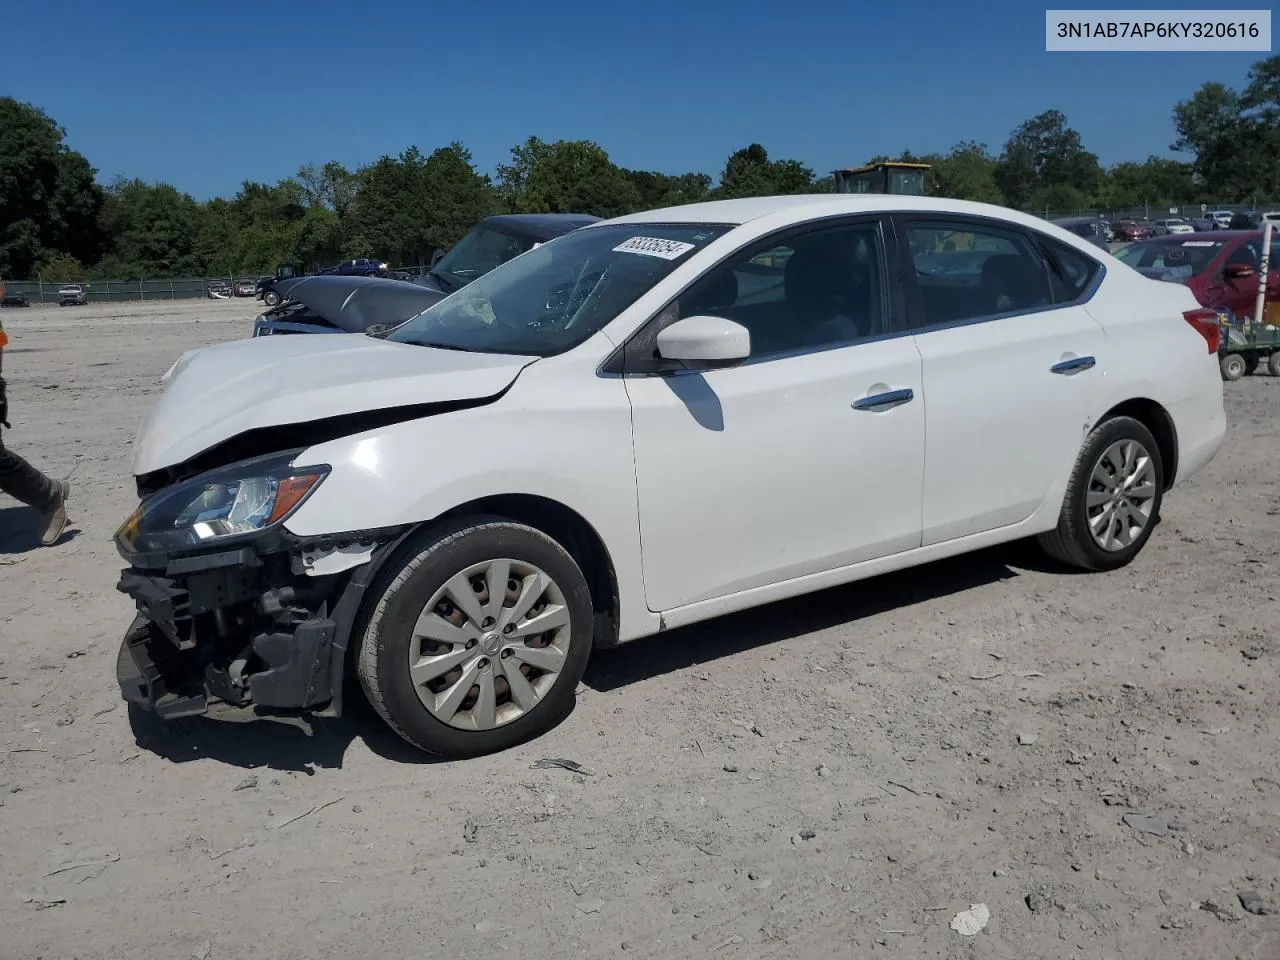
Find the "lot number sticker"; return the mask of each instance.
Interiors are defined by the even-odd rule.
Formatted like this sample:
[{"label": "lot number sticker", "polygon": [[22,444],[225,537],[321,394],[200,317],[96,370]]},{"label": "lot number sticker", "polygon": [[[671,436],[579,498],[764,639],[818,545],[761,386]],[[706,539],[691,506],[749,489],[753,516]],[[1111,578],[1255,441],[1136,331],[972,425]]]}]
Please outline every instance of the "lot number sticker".
[{"label": "lot number sticker", "polygon": [[613,248],[614,252],[623,252],[656,257],[667,260],[674,260],[693,249],[695,245],[690,243],[659,238],[641,237],[634,237]]},{"label": "lot number sticker", "polygon": [[1216,245],[1216,241],[1184,241],[1181,246],[1188,247],[1212,247]]}]

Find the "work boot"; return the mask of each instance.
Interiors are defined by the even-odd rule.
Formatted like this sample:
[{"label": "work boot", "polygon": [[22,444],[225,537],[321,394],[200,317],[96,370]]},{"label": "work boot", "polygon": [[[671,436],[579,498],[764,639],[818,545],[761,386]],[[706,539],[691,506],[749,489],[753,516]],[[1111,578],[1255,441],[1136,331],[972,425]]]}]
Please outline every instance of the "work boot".
[{"label": "work boot", "polygon": [[45,526],[41,536],[41,542],[43,546],[52,546],[58,542],[65,530],[67,523],[65,503],[70,491],[69,483],[64,480],[55,480],[56,494],[53,505],[45,514]]}]

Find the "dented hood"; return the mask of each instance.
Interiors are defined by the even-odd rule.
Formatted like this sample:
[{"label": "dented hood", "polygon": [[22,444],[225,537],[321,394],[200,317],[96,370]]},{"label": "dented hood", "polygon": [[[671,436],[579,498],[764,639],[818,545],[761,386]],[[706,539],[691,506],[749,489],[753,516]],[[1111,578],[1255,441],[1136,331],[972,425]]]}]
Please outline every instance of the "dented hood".
[{"label": "dented hood", "polygon": [[444,293],[423,285],[392,279],[373,277],[322,275],[289,279],[275,284],[275,290],[286,299],[300,303],[333,326],[350,333],[361,333],[378,324],[398,325],[426,309],[445,297]]},{"label": "dented hood", "polygon": [[224,441],[251,430],[297,424],[355,413],[427,404],[486,399],[503,392],[535,357],[462,352],[395,343],[362,335],[284,336],[239,340],[187,352],[166,373],[163,392],[144,420],[135,443],[133,473],[138,475],[177,465]]}]

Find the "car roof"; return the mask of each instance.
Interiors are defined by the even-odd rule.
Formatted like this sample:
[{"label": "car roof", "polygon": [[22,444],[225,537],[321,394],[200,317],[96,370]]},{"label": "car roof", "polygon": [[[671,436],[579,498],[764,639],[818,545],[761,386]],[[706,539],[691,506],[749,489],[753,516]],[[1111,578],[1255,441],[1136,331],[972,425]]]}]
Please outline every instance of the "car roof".
[{"label": "car roof", "polygon": [[544,240],[548,240],[596,222],[600,222],[601,218],[586,214],[546,213],[548,214],[510,214],[487,217],[481,222],[505,226]]},{"label": "car roof", "polygon": [[990,204],[947,198],[881,194],[808,194],[734,199],[703,202],[639,212],[604,221],[598,225],[654,223],[722,224],[741,225],[756,219],[777,214],[789,214],[797,222],[820,216],[880,212],[913,212],[942,215],[951,214],[992,217],[1041,229],[1050,224],[1041,217]]}]

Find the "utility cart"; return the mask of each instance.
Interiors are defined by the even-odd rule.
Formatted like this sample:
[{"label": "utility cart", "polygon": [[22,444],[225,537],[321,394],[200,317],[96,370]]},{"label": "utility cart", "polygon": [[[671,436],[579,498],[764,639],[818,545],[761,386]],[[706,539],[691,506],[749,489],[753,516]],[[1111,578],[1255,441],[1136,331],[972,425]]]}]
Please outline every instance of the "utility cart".
[{"label": "utility cart", "polygon": [[1222,334],[1219,355],[1222,378],[1227,381],[1234,381],[1251,374],[1264,362],[1270,375],[1280,376],[1280,327],[1272,323],[1265,323],[1261,325],[1232,323],[1224,318],[1222,325]]}]

